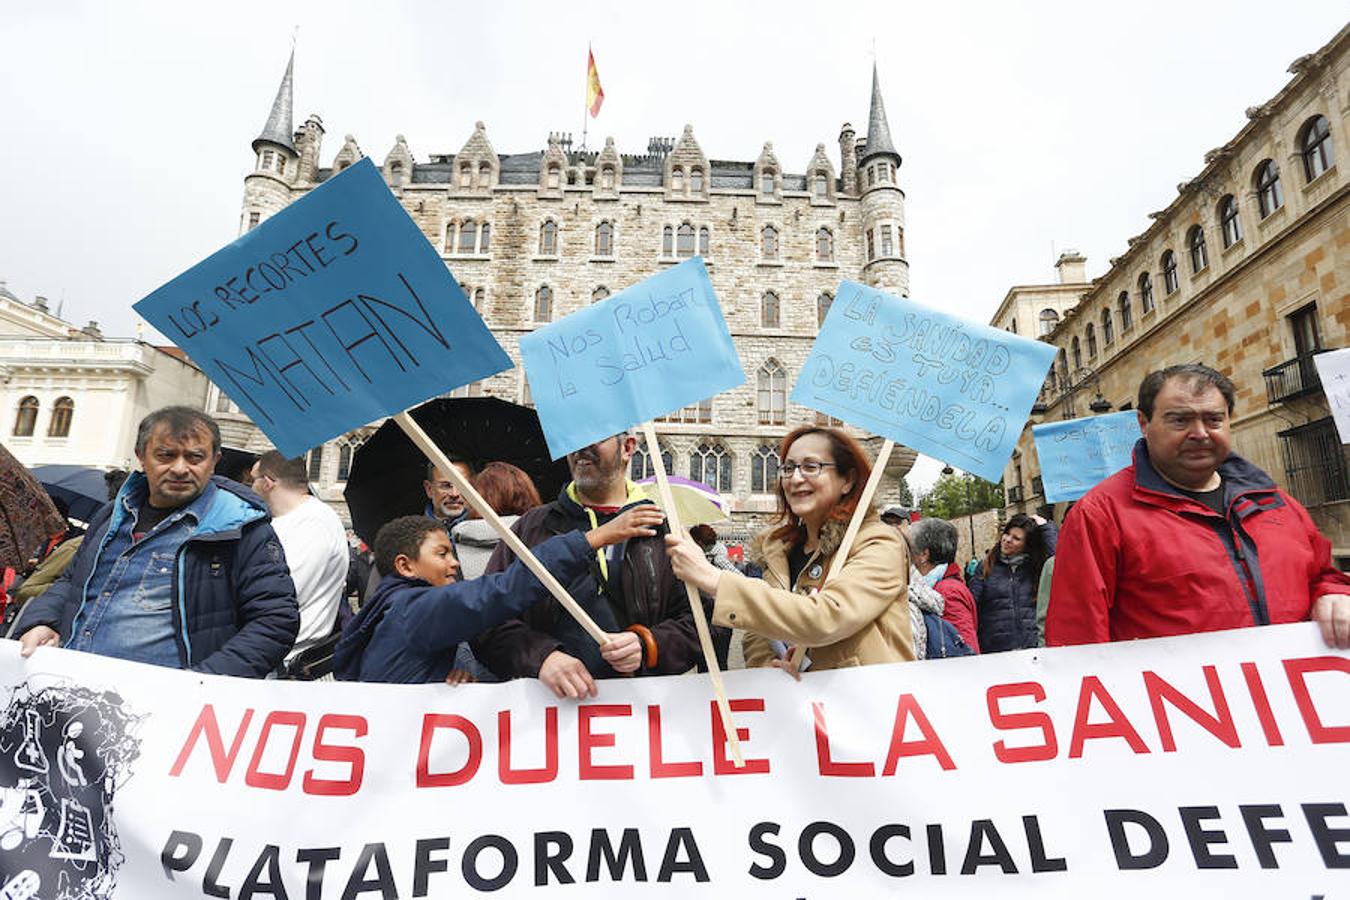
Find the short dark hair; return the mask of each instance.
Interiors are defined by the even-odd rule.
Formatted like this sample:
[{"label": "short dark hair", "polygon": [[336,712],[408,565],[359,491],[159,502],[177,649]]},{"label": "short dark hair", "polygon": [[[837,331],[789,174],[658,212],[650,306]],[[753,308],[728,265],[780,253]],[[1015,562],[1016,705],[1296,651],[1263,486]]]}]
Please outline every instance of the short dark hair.
[{"label": "short dark hair", "polygon": [[160,425],[164,425],[168,428],[170,437],[180,440],[188,438],[200,429],[204,429],[210,434],[213,453],[219,454],[221,445],[221,436],[219,426],[213,418],[201,410],[185,406],[168,406],[152,412],[143,418],[139,424],[135,447],[135,452],[140,455],[148,444],[149,438]]},{"label": "short dark hair", "polygon": [[958,541],[957,529],[948,521],[930,517],[924,517],[910,526],[910,542],[915,553],[923,549],[928,549],[930,561],[936,565],[943,565],[953,563],[955,557]]},{"label": "short dark hair", "polygon": [[380,528],[376,536],[374,545],[375,565],[381,575],[388,575],[394,572],[394,562],[400,554],[414,560],[419,556],[421,546],[427,535],[444,528],[439,522],[426,516],[413,515],[400,517],[392,520]]},{"label": "short dark hair", "polygon": [[1186,382],[1192,391],[1198,393],[1211,386],[1218,389],[1224,398],[1229,415],[1233,414],[1235,402],[1235,387],[1231,380],[1217,370],[1198,363],[1171,366],[1149,373],[1140,384],[1136,406],[1146,419],[1151,419],[1157,394],[1170,379],[1176,378]]},{"label": "short dark hair", "polygon": [[303,457],[287,458],[279,451],[274,449],[263,453],[257,460],[258,469],[260,473],[297,490],[306,490],[308,486],[308,470]]},{"label": "short dark hair", "polygon": [[[425,466],[425,480],[429,482],[433,481],[438,470],[439,466],[434,462],[428,461]],[[448,454],[447,459],[452,465],[457,464],[464,465],[470,469],[470,475],[473,475],[473,466],[466,460],[457,456],[449,456]]]}]

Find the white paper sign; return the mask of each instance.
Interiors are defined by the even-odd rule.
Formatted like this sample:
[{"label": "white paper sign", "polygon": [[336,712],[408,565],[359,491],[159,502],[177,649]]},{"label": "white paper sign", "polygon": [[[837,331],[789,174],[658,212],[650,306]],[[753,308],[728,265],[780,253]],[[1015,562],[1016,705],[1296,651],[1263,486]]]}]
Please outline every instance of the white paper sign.
[{"label": "white paper sign", "polygon": [[1340,437],[1343,444],[1350,444],[1350,348],[1346,348],[1317,354],[1313,358]]}]

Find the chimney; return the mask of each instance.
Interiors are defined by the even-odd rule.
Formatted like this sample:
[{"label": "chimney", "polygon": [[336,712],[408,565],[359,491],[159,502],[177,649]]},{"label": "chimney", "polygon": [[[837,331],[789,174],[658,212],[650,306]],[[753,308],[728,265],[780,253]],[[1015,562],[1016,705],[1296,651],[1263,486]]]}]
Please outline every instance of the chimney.
[{"label": "chimney", "polygon": [[81,329],[81,333],[95,340],[102,340],[103,336],[99,327],[98,322],[94,320],[90,320],[86,326]]},{"label": "chimney", "polygon": [[1082,284],[1087,282],[1086,269],[1086,258],[1076,250],[1068,249],[1061,254],[1055,265],[1058,275],[1058,284]]},{"label": "chimney", "polygon": [[32,306],[40,311],[45,313],[49,311],[49,305],[46,297],[38,295],[34,299]]}]

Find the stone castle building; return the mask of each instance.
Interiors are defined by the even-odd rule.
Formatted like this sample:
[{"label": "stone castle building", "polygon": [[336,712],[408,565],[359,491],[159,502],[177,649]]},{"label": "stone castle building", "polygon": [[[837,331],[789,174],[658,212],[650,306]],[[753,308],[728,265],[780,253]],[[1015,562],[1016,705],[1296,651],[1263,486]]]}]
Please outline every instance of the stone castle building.
[{"label": "stone castle building", "polygon": [[[1235,136],[1206,154],[1203,170],[1178,186],[1178,197],[1165,209],[1150,214],[1151,224],[1091,283],[1052,285],[1080,296],[1067,310],[1039,288],[1014,288],[993,321],[1008,330],[1050,326],[1039,334],[1061,351],[1028,424],[1133,408],[1140,381],[1147,372],[1172,364],[1201,361],[1229,375],[1238,389],[1231,434],[1234,451],[1260,466],[1309,509],[1342,568],[1350,569],[1350,460],[1337,432],[1312,359],[1317,353],[1350,345],[1350,183],[1345,160],[1350,147],[1350,29],[1347,25],[1324,47],[1291,64],[1292,79],[1269,101],[1246,110],[1248,122]],[[1004,475],[1009,512],[1046,510],[1036,456],[1028,426]]]},{"label": "stone castle building", "polygon": [[[773,509],[778,442],[793,427],[822,420],[816,412],[786,402],[841,279],[858,280],[904,296],[908,291],[903,192],[897,183],[901,159],[890,133],[877,74],[874,69],[867,133],[860,137],[846,123],[839,134],[837,163],[820,143],[800,174],[791,174],[768,142],[753,161],[710,160],[688,125],[677,139],[652,137],[643,153],[621,153],[611,138],[599,150],[573,147],[569,134],[551,134],[543,151],[498,154],[482,121],[459,150],[418,161],[400,135],[380,166],[391,189],[444,260],[494,334],[518,365],[521,335],[697,254],[704,258],[747,377],[746,385],[667,416],[657,427],[669,471],[706,482],[730,498],[739,530]],[[328,166],[321,165],[324,124],[312,115],[296,130],[292,124],[293,56],[262,132],[253,143],[257,166],[246,178],[239,231],[252,228],[365,154],[349,134]],[[375,426],[366,426],[309,453],[311,476],[324,500],[338,504],[354,450]],[[253,449],[267,447],[266,438],[216,389],[209,406],[219,415],[229,443]],[[454,392],[531,403],[521,366]],[[897,447],[878,500],[892,500],[915,454]],[[650,464],[641,453],[632,465],[635,478],[651,472]]]}]

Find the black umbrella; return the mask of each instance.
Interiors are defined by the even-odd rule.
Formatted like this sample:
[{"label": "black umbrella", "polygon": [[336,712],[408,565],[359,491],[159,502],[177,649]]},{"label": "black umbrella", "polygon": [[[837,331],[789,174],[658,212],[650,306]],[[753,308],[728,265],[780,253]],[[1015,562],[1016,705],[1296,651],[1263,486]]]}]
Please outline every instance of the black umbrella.
[{"label": "black umbrella", "polygon": [[[491,461],[513,464],[529,474],[545,501],[554,498],[570,477],[565,460],[552,460],[535,410],[495,398],[478,398],[436,398],[411,411],[412,417],[448,456],[468,462],[475,472]],[[392,419],[385,422],[355,453],[344,494],[355,532],[370,545],[381,525],[399,516],[422,514],[428,501],[423,487],[426,458]]]},{"label": "black umbrella", "polygon": [[31,472],[52,499],[62,501],[66,506],[71,518],[87,523],[108,502],[106,473],[103,469],[70,465],[46,465],[34,467]]},{"label": "black umbrella", "polygon": [[260,455],[241,449],[221,445],[221,457],[214,469],[214,473],[238,481],[244,481],[244,475],[257,461]]}]

